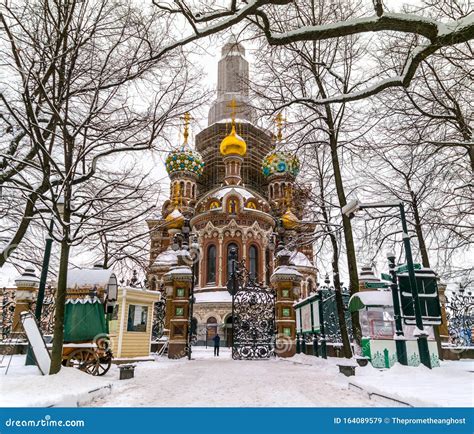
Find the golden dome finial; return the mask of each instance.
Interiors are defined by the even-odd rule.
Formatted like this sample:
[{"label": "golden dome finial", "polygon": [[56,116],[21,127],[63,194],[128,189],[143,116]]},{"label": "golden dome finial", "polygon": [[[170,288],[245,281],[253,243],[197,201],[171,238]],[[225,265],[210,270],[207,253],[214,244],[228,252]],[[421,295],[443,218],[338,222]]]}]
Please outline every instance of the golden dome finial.
[{"label": "golden dome finial", "polygon": [[294,229],[299,224],[299,220],[296,216],[291,209],[292,197],[292,192],[291,187],[288,186],[285,190],[285,200],[286,210],[281,218],[283,225],[286,229]]},{"label": "golden dome finial", "polygon": [[181,190],[179,182],[177,182],[174,187],[172,197],[172,203],[174,207],[174,209],[177,209],[181,203],[182,200],[181,195]]},{"label": "golden dome finial", "polygon": [[173,189],[172,200],[173,207],[173,211],[167,215],[165,219],[168,229],[180,229],[184,224],[184,217],[179,209],[180,201],[182,207],[182,198],[180,184],[176,183]]},{"label": "golden dome finial", "polygon": [[184,130],[183,134],[184,138],[183,146],[187,144],[188,144],[189,130],[189,126],[190,122],[193,118],[191,116],[189,112],[186,112],[183,117],[180,118],[183,120],[184,120]]},{"label": "golden dome finial", "polygon": [[275,121],[277,128],[277,141],[280,142],[282,141],[283,135],[282,133],[284,122],[287,120],[283,117],[282,112],[280,112],[276,115],[275,120]]},{"label": "golden dome finial", "polygon": [[220,150],[221,154],[225,156],[230,155],[238,155],[242,157],[246,154],[247,145],[243,139],[237,134],[236,129],[236,121],[235,123],[237,103],[234,97],[227,106],[231,108],[231,124],[232,126],[231,131],[222,141],[220,145]]},{"label": "golden dome finial", "polygon": [[238,105],[235,99],[236,98],[232,98],[231,102],[227,105],[230,109],[231,107],[231,124],[234,129],[235,127],[236,110],[238,106]]}]

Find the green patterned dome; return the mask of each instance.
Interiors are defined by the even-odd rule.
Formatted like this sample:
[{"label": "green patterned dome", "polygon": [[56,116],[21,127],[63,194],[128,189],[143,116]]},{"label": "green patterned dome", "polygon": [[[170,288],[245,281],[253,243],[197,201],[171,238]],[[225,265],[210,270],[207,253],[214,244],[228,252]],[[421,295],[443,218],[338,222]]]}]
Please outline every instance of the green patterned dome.
[{"label": "green patterned dome", "polygon": [[300,164],[298,158],[293,154],[289,152],[283,151],[277,151],[273,150],[264,157],[262,164],[262,171],[265,177],[270,177],[276,175],[283,175],[288,174],[294,177],[298,175],[300,168]]},{"label": "green patterned dome", "polygon": [[197,152],[193,150],[188,147],[184,147],[179,150],[170,152],[166,160],[165,166],[169,176],[181,172],[186,172],[194,174],[198,177],[202,175],[204,167],[204,163],[201,155]]}]

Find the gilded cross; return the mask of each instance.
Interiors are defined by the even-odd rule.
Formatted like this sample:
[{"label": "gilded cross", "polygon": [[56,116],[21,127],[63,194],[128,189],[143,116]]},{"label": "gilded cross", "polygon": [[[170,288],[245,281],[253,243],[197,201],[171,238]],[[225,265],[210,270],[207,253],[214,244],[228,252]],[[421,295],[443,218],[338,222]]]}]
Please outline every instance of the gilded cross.
[{"label": "gilded cross", "polygon": [[184,134],[183,132],[184,140],[184,144],[187,144],[189,135],[189,126],[190,122],[193,118],[191,116],[189,112],[186,112],[183,117],[180,118],[183,120],[184,120]]},{"label": "gilded cross", "polygon": [[231,108],[231,116],[232,122],[234,125],[236,114],[236,110],[238,106],[238,105],[236,102],[235,98],[232,98],[231,102],[227,104],[227,107]]},{"label": "gilded cross", "polygon": [[279,112],[275,118],[275,122],[277,126],[277,137],[278,141],[281,141],[283,136],[282,133],[283,125],[286,120],[283,116],[281,112]]}]

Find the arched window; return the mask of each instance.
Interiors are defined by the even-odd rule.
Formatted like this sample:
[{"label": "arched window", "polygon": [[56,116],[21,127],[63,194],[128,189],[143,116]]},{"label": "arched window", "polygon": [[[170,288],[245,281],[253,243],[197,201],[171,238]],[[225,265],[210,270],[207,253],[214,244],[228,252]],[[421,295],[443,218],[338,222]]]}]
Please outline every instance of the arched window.
[{"label": "arched window", "polygon": [[307,286],[307,291],[308,295],[312,293],[313,293],[314,289],[313,281],[310,279],[308,279]]},{"label": "arched window", "polygon": [[237,259],[236,257],[237,261],[239,257],[238,247],[236,243],[229,243],[227,247],[227,280],[229,279],[231,274],[232,268],[232,258],[231,253],[232,249],[235,249],[237,254]]},{"label": "arched window", "polygon": [[212,283],[216,282],[216,249],[215,245],[210,245],[207,250],[207,283]]},{"label": "arched window", "polygon": [[195,199],[196,197],[196,186],[194,183],[192,186],[192,198]]},{"label": "arched window", "polygon": [[251,245],[249,249],[249,269],[250,277],[255,280],[258,278],[258,249],[255,245]]}]

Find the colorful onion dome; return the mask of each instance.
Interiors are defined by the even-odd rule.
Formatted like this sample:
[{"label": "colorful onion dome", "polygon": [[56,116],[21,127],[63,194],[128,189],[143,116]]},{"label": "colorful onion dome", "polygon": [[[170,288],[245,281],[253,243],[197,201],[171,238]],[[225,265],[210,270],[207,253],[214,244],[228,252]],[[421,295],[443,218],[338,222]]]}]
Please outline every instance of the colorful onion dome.
[{"label": "colorful onion dome", "polygon": [[195,175],[198,177],[202,175],[204,167],[203,157],[197,152],[188,147],[184,146],[179,150],[170,152],[167,158],[165,163],[167,172],[170,176],[176,174],[183,172],[187,172]]},{"label": "colorful onion dome", "polygon": [[220,145],[220,151],[223,156],[232,155],[238,155],[242,157],[246,154],[247,145],[243,138],[237,135],[234,121],[232,123],[232,129],[230,134],[225,137],[222,141]]},{"label": "colorful onion dome", "polygon": [[262,164],[262,171],[265,177],[268,177],[276,175],[286,175],[288,174],[294,177],[298,175],[300,169],[300,165],[299,160],[295,155],[289,152],[285,151],[277,151],[273,150],[264,157]]}]

